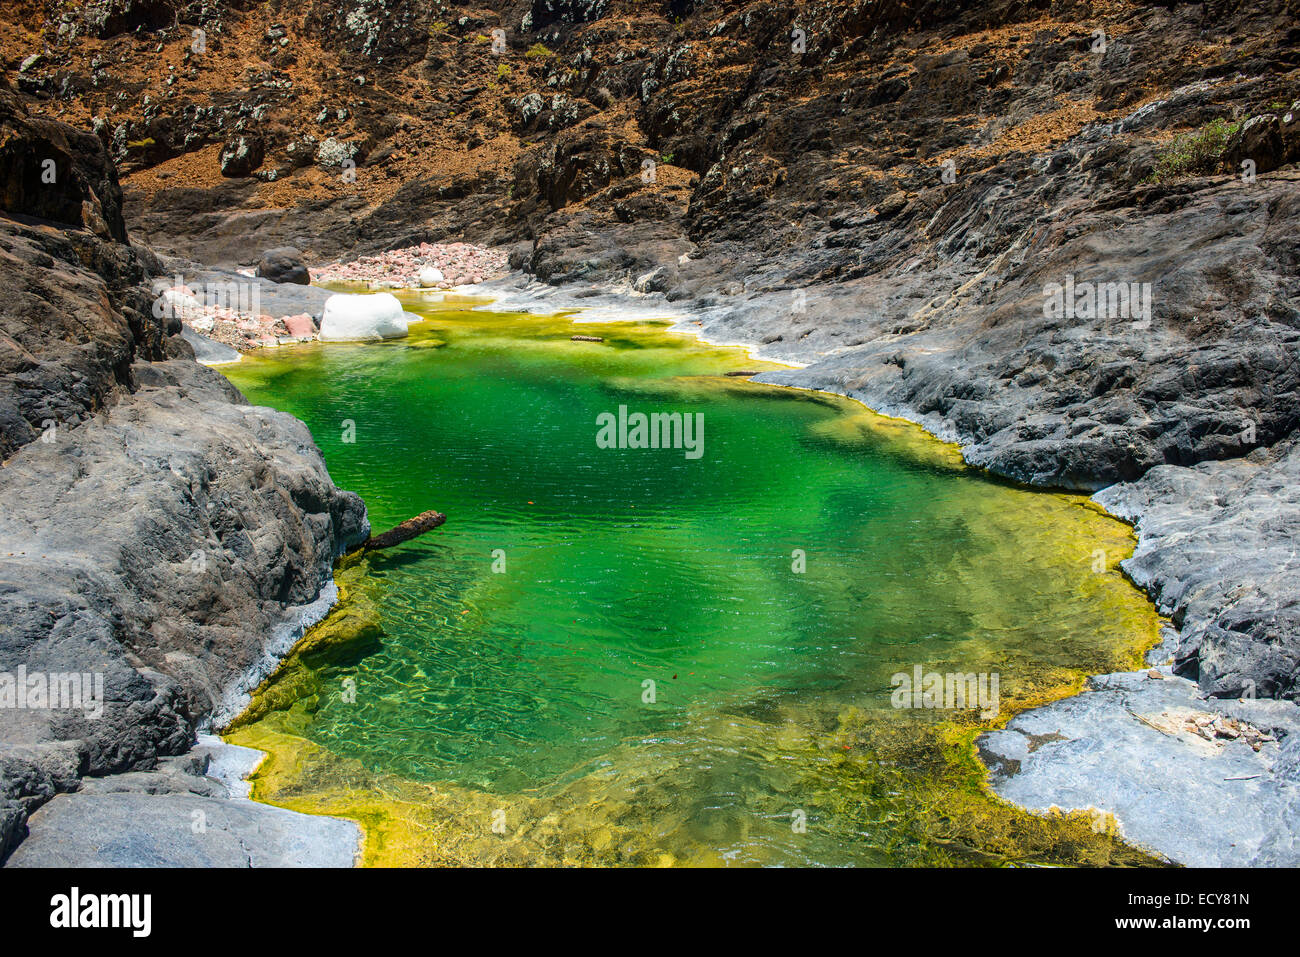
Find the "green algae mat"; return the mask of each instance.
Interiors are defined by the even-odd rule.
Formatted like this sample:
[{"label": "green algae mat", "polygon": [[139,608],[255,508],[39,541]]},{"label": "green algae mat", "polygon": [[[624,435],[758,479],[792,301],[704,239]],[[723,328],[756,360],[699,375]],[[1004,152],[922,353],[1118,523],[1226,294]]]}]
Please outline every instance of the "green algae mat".
[{"label": "green algae mat", "polygon": [[1020,709],[1077,691],[1087,674],[1136,667],[1159,625],[1153,608],[1116,568],[1134,547],[1130,529],[1076,496],[1024,490],[965,468],[955,448],[839,397],[756,384],[725,372],[769,368],[733,348],[708,346],[657,323],[589,323],[426,303],[414,294],[404,304],[425,317],[403,341],[282,347],[223,370],[252,401],[290,412],[308,423],[337,484],[363,494],[376,531],[433,507],[449,515],[445,527],[393,550],[345,560],[337,571],[342,601],[259,690],[226,738],[269,752],[254,779],[254,798],[297,810],[350,817],[364,825],[367,864],[851,865],[1144,864],[1151,860],[1115,839],[1108,821],[1082,813],[1033,816],[993,797],[974,753],[974,738]]}]

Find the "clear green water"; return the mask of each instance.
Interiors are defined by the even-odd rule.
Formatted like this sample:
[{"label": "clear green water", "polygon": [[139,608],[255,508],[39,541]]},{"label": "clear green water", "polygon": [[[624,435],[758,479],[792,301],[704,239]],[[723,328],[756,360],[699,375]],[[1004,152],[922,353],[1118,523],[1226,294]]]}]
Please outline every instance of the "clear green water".
[{"label": "clear green water", "polygon": [[[351,608],[334,625],[355,628],[336,653],[303,654],[263,691],[261,747],[272,730],[311,744],[280,784],[280,804],[314,794],[321,810],[339,810],[323,796],[356,787],[411,806],[453,795],[462,818],[510,807],[509,835],[485,830],[481,821],[432,837],[388,837],[388,860],[531,861],[549,855],[615,854],[611,862],[787,863],[903,863],[983,860],[995,854],[970,835],[938,840],[917,807],[954,787],[968,800],[989,802],[965,758],[935,756],[979,721],[971,713],[899,711],[890,706],[891,675],[914,669],[999,673],[1002,705],[1058,694],[1081,674],[1124,666],[1150,637],[1155,614],[1113,568],[1131,547],[1128,530],[1074,497],[1024,491],[965,470],[952,449],[845,400],[722,377],[726,370],[762,367],[735,350],[706,346],[654,324],[600,324],[428,306],[410,338],[396,343],[286,347],[223,370],[252,401],[289,411],[308,423],[337,484],[363,494],[377,532],[430,507],[449,515],[445,527],[392,551],[373,554],[340,574]],[[597,416],[630,411],[702,414],[704,455],[692,461],[681,449],[598,448]],[[537,835],[550,814],[559,848],[507,840],[525,819]],[[919,758],[889,735],[932,742]],[[810,816],[806,833],[790,826],[796,808]],[[604,335],[605,343],[571,342],[573,332]],[[840,785],[824,778],[829,767],[849,775]],[[1096,550],[1106,552],[1106,571],[1093,571]]]}]

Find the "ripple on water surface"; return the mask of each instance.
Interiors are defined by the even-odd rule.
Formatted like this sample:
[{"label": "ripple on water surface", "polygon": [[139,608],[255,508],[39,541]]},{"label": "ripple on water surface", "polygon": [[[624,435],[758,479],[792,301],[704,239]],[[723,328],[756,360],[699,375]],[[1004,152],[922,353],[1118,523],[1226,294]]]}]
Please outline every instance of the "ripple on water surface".
[{"label": "ripple on water surface", "polygon": [[[380,530],[429,507],[448,513],[448,524],[426,538],[349,563],[339,574],[346,601],[263,688],[232,738],[272,751],[255,793],[285,806],[353,816],[367,824],[367,859],[392,862],[601,863],[975,863],[1022,859],[1091,863],[1142,859],[1079,821],[1043,821],[1005,807],[986,793],[969,744],[981,720],[971,712],[894,710],[890,676],[914,670],[999,674],[1002,711],[1069,691],[1085,673],[1130,666],[1154,635],[1155,613],[1115,568],[1133,547],[1129,530],[1075,496],[1029,492],[964,469],[954,449],[843,399],[722,377],[728,369],[764,367],[735,350],[706,346],[653,324],[581,326],[606,342],[574,343],[568,319],[429,308],[409,339],[381,344],[289,347],[225,370],[251,400],[288,410],[309,423],[337,484],[361,492]],[[596,446],[597,416],[620,408],[702,416],[703,455],[690,459],[683,449],[607,449]]]}]

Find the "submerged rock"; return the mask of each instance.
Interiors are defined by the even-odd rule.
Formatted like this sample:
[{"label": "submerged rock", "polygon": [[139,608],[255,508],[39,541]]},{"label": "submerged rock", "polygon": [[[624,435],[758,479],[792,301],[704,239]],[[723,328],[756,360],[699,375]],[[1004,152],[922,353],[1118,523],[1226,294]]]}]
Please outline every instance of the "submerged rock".
[{"label": "submerged rock", "polygon": [[397,338],[407,335],[408,320],[398,300],[389,293],[351,295],[335,294],[326,301],[320,332],[320,339],[336,341]]}]

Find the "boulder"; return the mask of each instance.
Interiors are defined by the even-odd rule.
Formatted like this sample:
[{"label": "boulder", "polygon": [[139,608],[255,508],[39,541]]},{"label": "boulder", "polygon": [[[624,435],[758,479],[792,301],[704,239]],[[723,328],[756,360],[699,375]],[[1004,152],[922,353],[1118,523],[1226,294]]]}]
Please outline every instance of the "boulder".
[{"label": "boulder", "polygon": [[[120,791],[112,793],[61,794],[35,812],[30,822],[32,833],[7,862],[9,867],[83,867],[88,863],[108,867],[351,867],[356,859],[360,836],[356,823],[336,818],[304,814],[248,801],[190,793],[157,793]],[[192,820],[204,820],[205,827],[197,831],[189,826]]]},{"label": "boulder", "polygon": [[298,250],[292,247],[279,247],[265,251],[257,266],[256,275],[278,283],[290,283],[305,285],[310,284],[310,274]]},{"label": "boulder", "polygon": [[260,137],[246,134],[241,134],[228,141],[220,152],[219,159],[222,175],[228,177],[246,177],[261,166],[265,157],[265,145]]},{"label": "boulder", "polygon": [[1295,117],[1298,104],[1281,115],[1264,114],[1252,117],[1241,125],[1229,139],[1224,152],[1225,159],[1230,170],[1235,171],[1245,159],[1252,160],[1256,165],[1256,173],[1270,172],[1300,158],[1300,124]]},{"label": "boulder", "polygon": [[399,301],[389,293],[371,294],[335,294],[326,301],[320,332],[320,340],[329,341],[397,338],[406,336],[408,321]]},{"label": "boulder", "polygon": [[430,287],[435,286],[445,281],[444,274],[438,268],[431,266],[425,266],[419,271],[418,280],[421,287]]},{"label": "boulder", "polygon": [[310,337],[315,335],[316,328],[311,316],[306,313],[283,317],[282,321],[290,336],[297,337]]},{"label": "boulder", "polygon": [[30,115],[7,82],[0,83],[0,207],[8,212],[87,229],[101,238],[126,243],[127,235],[122,212],[122,195],[116,172],[98,136],[57,121]]},{"label": "boulder", "polygon": [[678,278],[678,269],[672,265],[662,265],[638,277],[633,284],[634,291],[644,294],[667,291],[677,284]]}]

